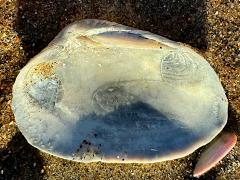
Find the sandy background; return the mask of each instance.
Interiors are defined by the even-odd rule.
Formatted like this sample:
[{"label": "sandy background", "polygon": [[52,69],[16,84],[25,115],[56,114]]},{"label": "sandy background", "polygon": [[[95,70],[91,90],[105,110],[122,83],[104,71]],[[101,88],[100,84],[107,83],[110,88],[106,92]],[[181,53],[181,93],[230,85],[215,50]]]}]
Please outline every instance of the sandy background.
[{"label": "sandy background", "polygon": [[[110,164],[98,163],[84,164],[67,161],[45,154],[30,146],[16,127],[14,117],[10,107],[12,97],[11,88],[19,71],[29,60],[48,44],[63,27],[73,21],[88,18],[104,19],[131,26],[165,36],[171,39],[189,44],[199,49],[218,74],[226,91],[229,101],[229,119],[225,130],[234,131],[238,134],[238,140],[240,133],[240,0],[234,0],[137,0],[49,0],[0,0],[0,180],[11,179],[131,179],[193,179],[192,172],[195,165],[203,148],[188,156],[177,160],[159,163],[142,165],[138,164]],[[214,168],[199,179],[240,179],[240,145],[239,140],[234,149]]]}]

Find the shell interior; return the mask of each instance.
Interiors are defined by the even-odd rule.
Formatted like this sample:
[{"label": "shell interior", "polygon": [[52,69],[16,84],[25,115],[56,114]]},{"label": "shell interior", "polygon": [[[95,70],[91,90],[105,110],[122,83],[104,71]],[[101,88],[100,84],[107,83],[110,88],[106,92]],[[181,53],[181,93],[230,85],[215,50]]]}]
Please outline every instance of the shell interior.
[{"label": "shell interior", "polygon": [[220,82],[215,72],[203,57],[187,46],[148,32],[139,30],[107,21],[95,20],[83,20],[72,24],[62,30],[50,44],[24,67],[19,74],[13,87],[13,108],[18,127],[30,144],[48,153],[67,159],[84,162],[102,161],[107,162],[154,162],[173,159],[185,156],[212,140],[222,129],[226,123],[228,102]]}]

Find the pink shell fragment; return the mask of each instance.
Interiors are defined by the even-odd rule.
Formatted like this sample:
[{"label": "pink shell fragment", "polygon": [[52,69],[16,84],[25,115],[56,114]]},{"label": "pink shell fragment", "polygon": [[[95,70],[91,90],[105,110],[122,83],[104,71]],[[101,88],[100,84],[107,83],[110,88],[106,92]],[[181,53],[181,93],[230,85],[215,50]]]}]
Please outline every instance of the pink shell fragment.
[{"label": "pink shell fragment", "polygon": [[193,174],[194,177],[198,177],[210,170],[213,167],[230,152],[231,149],[233,148],[237,141],[237,136],[233,133],[222,133],[211,143],[210,144],[206,151],[204,151],[195,167]]}]

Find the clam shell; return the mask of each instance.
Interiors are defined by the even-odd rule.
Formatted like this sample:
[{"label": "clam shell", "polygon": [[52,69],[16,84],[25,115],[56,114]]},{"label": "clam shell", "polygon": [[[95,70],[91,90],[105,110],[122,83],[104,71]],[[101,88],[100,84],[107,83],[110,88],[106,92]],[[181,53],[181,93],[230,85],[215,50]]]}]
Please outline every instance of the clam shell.
[{"label": "clam shell", "polygon": [[43,151],[67,159],[83,162],[92,162],[96,161],[111,162],[155,162],[183,157],[209,142],[219,133],[226,124],[228,104],[225,94],[218,77],[214,71],[204,58],[192,49],[182,44],[154,34],[107,21],[87,19],[73,23],[63,29],[47,47],[30,61],[20,72],[13,87],[13,98],[12,105],[17,124],[20,130],[30,144]]}]

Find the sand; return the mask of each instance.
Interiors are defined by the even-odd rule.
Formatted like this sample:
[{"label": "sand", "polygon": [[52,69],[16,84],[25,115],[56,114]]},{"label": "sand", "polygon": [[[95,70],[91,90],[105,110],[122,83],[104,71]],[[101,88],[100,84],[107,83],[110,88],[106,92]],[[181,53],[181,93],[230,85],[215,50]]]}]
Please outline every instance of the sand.
[{"label": "sand", "polygon": [[[87,18],[105,19],[155,33],[190,45],[198,49],[207,59],[219,76],[229,100],[229,118],[225,131],[236,131],[239,140],[240,131],[240,15],[240,0],[153,0],[149,1],[145,0],[134,1],[126,0],[91,0],[41,0],[37,1],[21,0],[0,0],[0,180],[4,179],[165,179],[193,179],[192,172],[201,152],[205,147],[201,148],[189,156],[176,160],[151,164],[111,164],[99,163],[83,164],[60,159],[41,152],[29,145],[17,128],[11,108],[12,86],[19,71],[29,60],[46,46],[64,26],[76,20]],[[217,166],[199,179],[240,179],[240,145],[239,141],[234,148]]]}]

